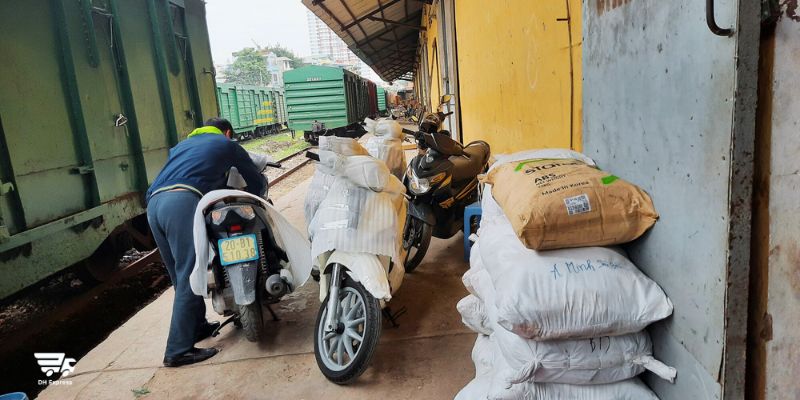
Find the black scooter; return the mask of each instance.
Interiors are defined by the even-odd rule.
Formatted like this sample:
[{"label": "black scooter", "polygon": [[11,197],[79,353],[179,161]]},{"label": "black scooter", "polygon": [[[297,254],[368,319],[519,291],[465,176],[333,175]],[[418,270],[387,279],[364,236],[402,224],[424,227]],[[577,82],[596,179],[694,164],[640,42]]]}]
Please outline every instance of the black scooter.
[{"label": "black scooter", "polygon": [[[490,145],[483,141],[475,141],[464,146],[450,137],[450,132],[441,129],[444,119],[451,114],[438,111],[434,113],[427,113],[421,118],[418,131],[404,130],[405,134],[413,135],[420,152],[411,161],[404,178],[404,183],[410,196],[407,221],[403,237],[403,245],[407,253],[405,265],[406,272],[411,272],[420,264],[426,253],[432,236],[444,239],[450,238],[463,228],[463,218],[465,207],[478,200],[478,183],[477,176],[487,170],[490,153]],[[449,102],[451,95],[444,95],[442,99],[442,104]]]}]

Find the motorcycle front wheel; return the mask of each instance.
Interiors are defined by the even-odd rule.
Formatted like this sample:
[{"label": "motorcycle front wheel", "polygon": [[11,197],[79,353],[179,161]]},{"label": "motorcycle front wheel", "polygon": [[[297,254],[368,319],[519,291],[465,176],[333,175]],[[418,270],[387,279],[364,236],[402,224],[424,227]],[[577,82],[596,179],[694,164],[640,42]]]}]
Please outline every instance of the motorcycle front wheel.
[{"label": "motorcycle front wheel", "polygon": [[350,383],[356,379],[365,371],[369,364],[376,348],[381,334],[381,310],[379,301],[372,296],[360,283],[356,282],[349,277],[345,277],[340,286],[338,306],[338,316],[337,326],[334,331],[325,333],[325,324],[327,312],[328,299],[323,302],[318,313],[315,329],[315,356],[318,366],[325,377],[332,382],[342,385]]},{"label": "motorcycle front wheel", "polygon": [[247,305],[239,305],[239,317],[246,339],[251,342],[258,342],[261,338],[263,331],[263,316],[260,303],[257,300],[252,303]]},{"label": "motorcycle front wheel", "polygon": [[432,226],[419,219],[412,217],[408,215],[403,240],[403,246],[406,251],[406,260],[404,264],[405,272],[409,273],[414,271],[420,264],[424,258],[428,249],[432,235]]}]

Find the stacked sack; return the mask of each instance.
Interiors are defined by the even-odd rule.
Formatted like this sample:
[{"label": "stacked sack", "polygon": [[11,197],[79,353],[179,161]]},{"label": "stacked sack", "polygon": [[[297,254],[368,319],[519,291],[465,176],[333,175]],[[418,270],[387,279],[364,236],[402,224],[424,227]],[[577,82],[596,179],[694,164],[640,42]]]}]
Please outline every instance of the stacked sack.
[{"label": "stacked sack", "polygon": [[374,135],[368,139],[365,146],[371,156],[379,160],[384,161],[392,174],[402,181],[407,164],[403,149],[402,143],[404,136],[401,126],[396,121],[386,118],[375,120],[367,118],[365,122],[367,132]]},{"label": "stacked sack", "polygon": [[477,240],[471,252],[470,269],[462,278],[470,294],[456,305],[464,323],[479,334],[472,354],[477,377],[458,393],[456,400],[499,399],[526,399],[637,400],[658,398],[636,377],[647,369],[664,379],[674,381],[676,371],[653,358],[650,337],[643,328],[672,314],[672,304],[660,287],[637,269],[621,249],[609,246],[633,240],[655,223],[657,215],[647,194],[631,184],[597,169],[591,159],[570,150],[540,150],[499,157],[483,180],[486,184],[482,200],[482,218]]}]

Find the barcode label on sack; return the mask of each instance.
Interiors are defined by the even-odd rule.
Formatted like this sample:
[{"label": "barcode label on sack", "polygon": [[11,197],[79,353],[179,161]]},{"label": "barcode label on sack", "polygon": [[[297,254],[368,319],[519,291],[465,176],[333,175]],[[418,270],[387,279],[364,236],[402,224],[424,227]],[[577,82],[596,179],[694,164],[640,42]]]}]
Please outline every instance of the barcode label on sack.
[{"label": "barcode label on sack", "polygon": [[577,196],[566,198],[564,200],[568,213],[568,215],[572,215],[585,213],[591,211],[591,207],[588,196],[586,194],[582,194]]}]

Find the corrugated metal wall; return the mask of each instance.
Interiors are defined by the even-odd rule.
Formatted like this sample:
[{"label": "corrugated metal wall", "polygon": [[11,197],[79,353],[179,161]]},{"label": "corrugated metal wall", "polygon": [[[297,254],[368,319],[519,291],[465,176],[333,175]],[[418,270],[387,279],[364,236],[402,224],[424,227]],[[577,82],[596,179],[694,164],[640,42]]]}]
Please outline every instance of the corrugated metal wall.
[{"label": "corrugated metal wall", "polygon": [[633,262],[660,285],[674,303],[674,316],[651,327],[655,356],[679,370],[674,385],[647,374],[647,382],[663,400],[742,398],[744,394],[744,365],[747,310],[752,182],[760,1],[746,0],[716,1],[716,20],[726,27],[735,26],[734,37],[717,36],[710,31],[705,21],[705,2],[690,0],[663,2],[635,0],[623,2],[587,2],[584,8],[584,149],[600,166],[642,187],[651,195],[661,218],[648,235],[626,247]]}]

